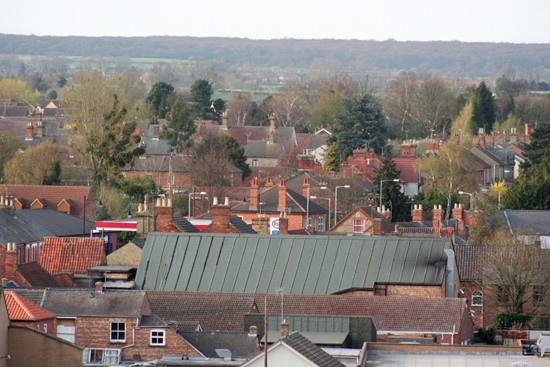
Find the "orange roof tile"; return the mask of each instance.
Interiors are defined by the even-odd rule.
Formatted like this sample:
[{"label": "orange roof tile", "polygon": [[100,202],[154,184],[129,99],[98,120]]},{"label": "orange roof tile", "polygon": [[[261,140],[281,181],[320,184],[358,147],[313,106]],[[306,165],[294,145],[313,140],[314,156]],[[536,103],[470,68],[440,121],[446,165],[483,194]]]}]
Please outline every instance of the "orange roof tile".
[{"label": "orange roof tile", "polygon": [[419,183],[419,175],[415,167],[416,162],[416,158],[404,157],[397,157],[392,159],[396,166],[396,170],[400,172],[399,177],[403,182],[408,183]]},{"label": "orange roof tile", "polygon": [[39,259],[39,264],[51,274],[69,273],[70,274],[85,274],[89,268],[101,265],[106,265],[106,257],[104,249],[104,238],[74,237],[44,237]]},{"label": "orange roof tile", "polygon": [[27,321],[34,321],[55,318],[55,314],[35,304],[29,300],[11,291],[5,291],[5,298],[8,314],[10,320]]},{"label": "orange roof tile", "polygon": [[89,218],[94,204],[91,188],[86,186],[61,186],[31,185],[6,184],[1,186],[2,192],[24,201],[29,204],[38,199],[48,208],[56,210],[59,203],[64,199],[71,203],[74,207],[70,214],[82,218],[84,209],[84,197],[86,197],[86,217]]}]

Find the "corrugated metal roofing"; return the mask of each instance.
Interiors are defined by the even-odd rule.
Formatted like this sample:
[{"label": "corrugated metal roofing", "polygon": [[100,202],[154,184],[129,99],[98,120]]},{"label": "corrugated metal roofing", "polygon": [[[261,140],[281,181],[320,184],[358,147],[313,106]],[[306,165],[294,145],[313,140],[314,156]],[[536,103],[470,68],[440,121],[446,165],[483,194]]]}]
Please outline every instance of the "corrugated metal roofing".
[{"label": "corrugated metal roofing", "polygon": [[206,234],[192,234],[150,233],[146,241],[136,277],[137,289],[212,292],[269,293],[280,287],[293,294],[330,294],[352,289],[373,289],[376,283],[403,284],[424,284],[439,285],[443,283],[446,259],[444,250],[451,248],[450,240],[435,238],[317,236]]}]

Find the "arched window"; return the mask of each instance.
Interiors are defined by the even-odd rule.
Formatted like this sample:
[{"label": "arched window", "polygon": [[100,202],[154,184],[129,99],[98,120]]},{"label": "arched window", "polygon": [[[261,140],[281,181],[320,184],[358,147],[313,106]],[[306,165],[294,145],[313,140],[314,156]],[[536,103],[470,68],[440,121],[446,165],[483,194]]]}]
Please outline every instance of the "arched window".
[{"label": "arched window", "polygon": [[481,291],[477,290],[473,292],[472,297],[472,306],[482,306],[483,304],[483,294]]}]

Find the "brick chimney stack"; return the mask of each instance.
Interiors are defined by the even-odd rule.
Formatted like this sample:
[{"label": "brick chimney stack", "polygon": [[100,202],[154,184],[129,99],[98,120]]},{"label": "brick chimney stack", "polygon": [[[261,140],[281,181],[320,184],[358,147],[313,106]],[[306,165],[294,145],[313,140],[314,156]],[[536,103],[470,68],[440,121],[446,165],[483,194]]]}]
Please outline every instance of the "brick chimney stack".
[{"label": "brick chimney stack", "polygon": [[173,211],[172,207],[172,203],[170,198],[157,198],[155,207],[156,221],[156,231],[161,232],[179,232],[179,230],[173,225],[172,220]]},{"label": "brick chimney stack", "polygon": [[42,138],[43,136],[43,123],[41,119],[37,122],[36,130],[36,134],[37,138]]},{"label": "brick chimney stack", "polygon": [[382,235],[382,219],[380,218],[374,218],[373,221],[373,235]]},{"label": "brick chimney stack", "polygon": [[280,214],[279,223],[279,230],[278,234],[288,234],[288,218],[285,212],[281,212]]},{"label": "brick chimney stack", "polygon": [[17,270],[17,247],[15,242],[11,243],[8,242],[6,245],[5,262],[4,267],[5,265],[5,274],[7,279],[12,279],[16,276]]},{"label": "brick chimney stack", "polygon": [[432,213],[432,226],[436,228],[441,226],[441,224],[443,220],[443,213],[442,206],[440,205],[434,205],[434,207]]},{"label": "brick chimney stack", "polygon": [[270,228],[269,223],[269,218],[263,214],[262,214],[257,217],[252,218],[252,229],[253,229],[259,234],[270,234],[269,231]]},{"label": "brick chimney stack", "polygon": [[228,120],[227,111],[223,111],[222,114],[222,121],[221,130],[228,130]]},{"label": "brick chimney stack", "polygon": [[416,155],[416,149],[417,147],[413,140],[405,140],[401,146],[402,150],[401,155],[403,157],[415,157]]},{"label": "brick chimney stack", "polygon": [[279,184],[278,201],[278,211],[285,211],[286,207],[286,184],[285,180],[280,180]]},{"label": "brick chimney stack", "polygon": [[385,218],[389,220],[391,217],[391,211],[384,206],[383,204],[381,208],[378,208],[378,212],[384,216]]},{"label": "brick chimney stack", "polygon": [[307,198],[310,192],[310,178],[306,177],[305,179],[304,177],[304,181],[302,189],[302,195]]},{"label": "brick chimney stack", "polygon": [[298,154],[297,159],[298,172],[299,171],[314,171],[315,167],[315,157],[314,155],[309,153],[306,149],[302,154]]},{"label": "brick chimney stack", "polygon": [[421,204],[414,204],[412,212],[412,221],[415,222],[422,222],[423,218],[423,208]]},{"label": "brick chimney stack", "polygon": [[465,227],[463,217],[463,208],[462,204],[457,204],[455,203],[454,207],[452,210],[452,218],[456,220],[457,222],[457,227],[458,233],[460,236],[464,236],[465,232]]},{"label": "brick chimney stack", "polygon": [[211,215],[212,219],[210,225],[204,228],[202,232],[207,233],[239,233],[230,223],[230,210],[229,199],[227,196],[223,204],[218,204],[218,198],[214,197],[211,211]]},{"label": "brick chimney stack", "polygon": [[281,324],[281,337],[283,338],[289,335],[289,324],[285,321],[287,320],[283,320]]},{"label": "brick chimney stack", "polygon": [[103,292],[104,284],[103,282],[99,281],[95,283],[95,290],[97,293],[101,293]]},{"label": "brick chimney stack", "polygon": [[255,177],[251,180],[250,193],[250,202],[249,209],[252,210],[258,210],[259,189],[259,184],[258,179],[259,178]]},{"label": "brick chimney stack", "polygon": [[28,141],[32,141],[34,137],[34,127],[32,123],[33,122],[28,122],[26,129],[26,135],[25,140]]}]

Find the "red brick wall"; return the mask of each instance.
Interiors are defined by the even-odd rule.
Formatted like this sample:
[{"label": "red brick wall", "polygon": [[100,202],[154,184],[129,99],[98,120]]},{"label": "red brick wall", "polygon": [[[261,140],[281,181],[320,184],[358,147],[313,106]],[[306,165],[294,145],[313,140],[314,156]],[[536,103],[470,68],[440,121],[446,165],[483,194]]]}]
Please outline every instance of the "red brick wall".
[{"label": "red brick wall", "polygon": [[[75,326],[75,344],[83,347],[94,348],[120,348],[128,345],[132,343],[132,330],[137,324],[137,319],[133,318],[121,318],[81,317],[76,319]],[[110,343],[110,320],[124,320],[126,324],[126,343]]]},{"label": "red brick wall", "polygon": [[[162,347],[149,347],[149,340],[151,328],[136,328],[138,319],[130,318],[123,319],[116,318],[82,317],[76,320],[76,335],[75,344],[82,347],[93,348],[113,348],[117,349],[122,348],[122,359],[140,359],[145,360],[158,359],[165,354],[178,354],[199,355],[199,353],[188,344],[171,329],[166,328],[166,346]],[[110,320],[125,320],[126,324],[126,339],[125,343],[112,343],[109,341],[110,337]]]},{"label": "red brick wall", "polygon": [[165,342],[165,346],[149,346],[151,330],[162,330],[159,328],[140,328],[136,329],[135,338],[135,346],[125,349],[123,354],[125,358],[139,360],[149,360],[160,359],[164,355],[171,354],[195,356],[199,356],[199,353],[171,328],[164,328],[166,337]]},{"label": "red brick wall", "polygon": [[11,326],[12,325],[28,327],[33,329],[41,331],[53,336],[56,336],[57,332],[56,331],[56,324],[55,319],[47,319],[49,320],[33,321],[10,321]]},{"label": "red brick wall", "polygon": [[386,296],[403,296],[426,297],[445,297],[443,286],[424,286],[402,285],[388,285]]},{"label": "red brick wall", "polygon": [[374,290],[356,290],[345,292],[346,295],[367,296],[403,296],[426,297],[430,298],[435,297],[437,298],[445,296],[441,286],[419,286],[397,285],[376,284]]},{"label": "red brick wall", "polygon": [[[288,230],[294,230],[303,228],[303,215],[298,213],[291,213],[287,214],[288,222]],[[230,214],[235,215],[242,217],[245,222],[252,222],[252,219],[258,216],[259,213],[255,212],[241,212],[235,211]],[[262,213],[263,216],[264,214],[269,218],[280,218],[280,212],[274,213]],[[313,214],[311,217],[314,218]]]}]

